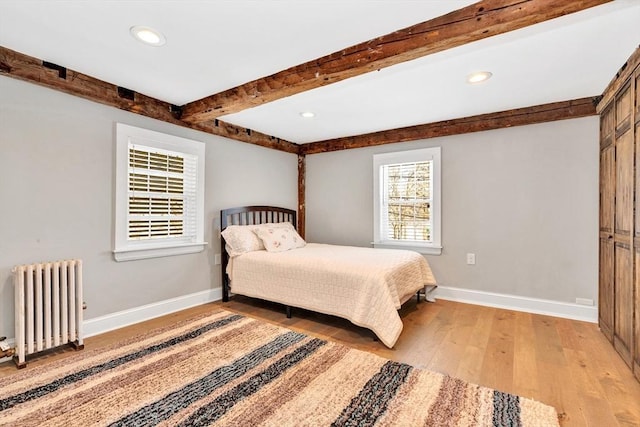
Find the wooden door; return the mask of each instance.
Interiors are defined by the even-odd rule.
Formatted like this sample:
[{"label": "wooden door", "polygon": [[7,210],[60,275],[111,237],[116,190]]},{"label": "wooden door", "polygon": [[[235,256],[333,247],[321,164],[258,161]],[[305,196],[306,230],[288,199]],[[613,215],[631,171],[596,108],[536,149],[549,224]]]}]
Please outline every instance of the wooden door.
[{"label": "wooden door", "polygon": [[616,178],[615,189],[614,274],[614,347],[630,367],[633,361],[634,343],[634,279],[633,272],[634,256],[633,249],[634,209],[635,157],[634,148],[635,140],[633,136],[634,127],[631,122],[633,111],[632,85],[628,82],[618,93],[615,100],[616,127],[615,132],[615,168]]},{"label": "wooden door", "polygon": [[613,104],[603,111],[601,116],[600,161],[600,229],[599,262],[600,266],[599,275],[599,325],[601,330],[608,339],[613,342],[614,307],[614,241],[615,185],[616,180],[615,171],[615,148],[614,141],[615,119]]},{"label": "wooden door", "polygon": [[[634,284],[635,304],[634,311],[635,315],[634,332],[634,336],[635,346],[633,358],[633,368],[635,376],[640,380],[640,206],[636,208],[635,217],[635,237],[634,241],[635,251],[635,269]],[[635,132],[636,166],[636,174],[635,178],[636,192],[636,204],[640,203],[640,70],[636,70],[635,77],[635,93],[633,122],[635,122],[634,128]]]}]

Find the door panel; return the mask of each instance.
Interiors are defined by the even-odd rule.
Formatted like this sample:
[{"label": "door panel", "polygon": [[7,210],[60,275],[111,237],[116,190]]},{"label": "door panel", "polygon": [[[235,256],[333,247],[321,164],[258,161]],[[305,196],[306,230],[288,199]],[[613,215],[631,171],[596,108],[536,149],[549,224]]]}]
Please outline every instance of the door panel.
[{"label": "door panel", "polygon": [[[640,380],[640,238],[636,237],[635,242],[635,264],[634,285],[633,294],[635,295],[634,308],[635,317],[634,328],[634,346],[633,357],[634,359],[633,368],[635,376]],[[636,106],[635,119],[636,123],[635,130],[635,140],[636,156],[640,156],[640,116],[640,95],[640,91],[636,85]],[[636,158],[636,203],[640,203],[640,171],[637,165],[640,165],[640,159]],[[640,231],[640,209],[636,209],[635,216],[635,234],[639,237]],[[636,81],[637,85],[640,84],[640,73],[638,73],[638,77]]]},{"label": "door panel", "polygon": [[599,325],[601,330],[608,340],[613,342],[614,308],[614,243],[612,238],[606,238],[600,240],[600,261],[599,284]]},{"label": "door panel", "polygon": [[633,96],[632,89],[633,87],[630,80],[620,91],[616,98],[615,104],[616,124],[616,134],[618,135],[627,131],[631,126],[631,118],[633,114],[634,104],[633,106],[635,100]]},{"label": "door panel", "polygon": [[629,81],[620,91],[615,100],[616,127],[615,132],[615,169],[616,181],[615,185],[614,252],[614,346],[618,352],[629,366],[633,365],[633,354],[635,350],[634,333],[634,310],[635,306],[634,283],[634,260],[633,240],[635,220],[634,210],[635,182],[635,142],[634,133],[636,127],[632,125],[634,114],[635,94],[633,90],[635,81]]},{"label": "door panel", "polygon": [[640,247],[636,245],[635,254],[635,268],[634,283],[635,303],[634,310],[635,314],[634,335],[634,351],[633,360],[634,358],[633,366],[633,370],[636,377],[640,381]]},{"label": "door panel", "polygon": [[632,267],[632,254],[628,245],[615,243],[615,277],[614,290],[615,294],[614,339],[614,346],[618,352],[630,367],[632,363],[633,335],[633,313],[634,305]]},{"label": "door panel", "polygon": [[627,244],[631,244],[629,240],[632,236],[631,232],[633,228],[634,178],[634,142],[631,128],[629,130],[616,139],[615,146],[615,168],[616,172],[615,195],[615,226],[616,242],[622,241]]},{"label": "door panel", "polygon": [[615,185],[616,181],[614,136],[615,124],[615,111],[611,103],[603,112],[601,118],[600,185],[600,214],[599,218],[600,230],[599,259],[599,327],[608,340],[613,342],[614,311],[614,239],[613,241],[615,210]]}]

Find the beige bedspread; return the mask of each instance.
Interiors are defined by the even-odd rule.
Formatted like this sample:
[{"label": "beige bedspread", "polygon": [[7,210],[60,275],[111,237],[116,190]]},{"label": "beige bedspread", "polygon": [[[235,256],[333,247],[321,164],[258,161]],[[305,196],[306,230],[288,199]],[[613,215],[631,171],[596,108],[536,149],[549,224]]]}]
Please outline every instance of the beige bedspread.
[{"label": "beige bedspread", "polygon": [[393,347],[404,327],[397,311],[403,303],[426,285],[436,285],[435,280],[426,259],[417,252],[391,249],[378,249],[308,243],[305,247],[278,253],[263,251],[249,252],[233,258],[229,265],[228,272],[231,279],[231,292],[263,299],[345,318],[357,325],[371,329],[387,347]]}]

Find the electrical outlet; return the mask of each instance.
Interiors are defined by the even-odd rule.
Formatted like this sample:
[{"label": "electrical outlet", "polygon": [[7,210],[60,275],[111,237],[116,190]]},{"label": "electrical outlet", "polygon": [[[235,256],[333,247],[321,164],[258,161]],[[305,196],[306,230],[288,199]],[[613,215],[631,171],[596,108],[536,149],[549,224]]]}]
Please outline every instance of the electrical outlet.
[{"label": "electrical outlet", "polygon": [[221,264],[221,254],[215,254],[214,259],[214,264],[217,265]]},{"label": "electrical outlet", "polygon": [[468,265],[474,265],[476,264],[476,260],[475,255],[474,253],[467,253],[466,257],[466,261]]}]

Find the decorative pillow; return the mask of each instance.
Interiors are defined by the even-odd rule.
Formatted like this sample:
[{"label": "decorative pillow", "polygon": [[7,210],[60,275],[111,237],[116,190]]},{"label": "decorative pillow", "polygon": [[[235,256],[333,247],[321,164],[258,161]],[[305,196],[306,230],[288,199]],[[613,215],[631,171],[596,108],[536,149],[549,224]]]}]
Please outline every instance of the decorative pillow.
[{"label": "decorative pillow", "polygon": [[297,248],[303,247],[307,244],[298,233],[292,228],[257,227],[254,231],[262,241],[267,251],[272,252],[281,252]]},{"label": "decorative pillow", "polygon": [[266,249],[262,243],[262,242],[254,232],[253,230],[254,226],[230,225],[221,234],[225,240],[228,252],[231,257],[237,256],[247,252],[262,250]]}]

